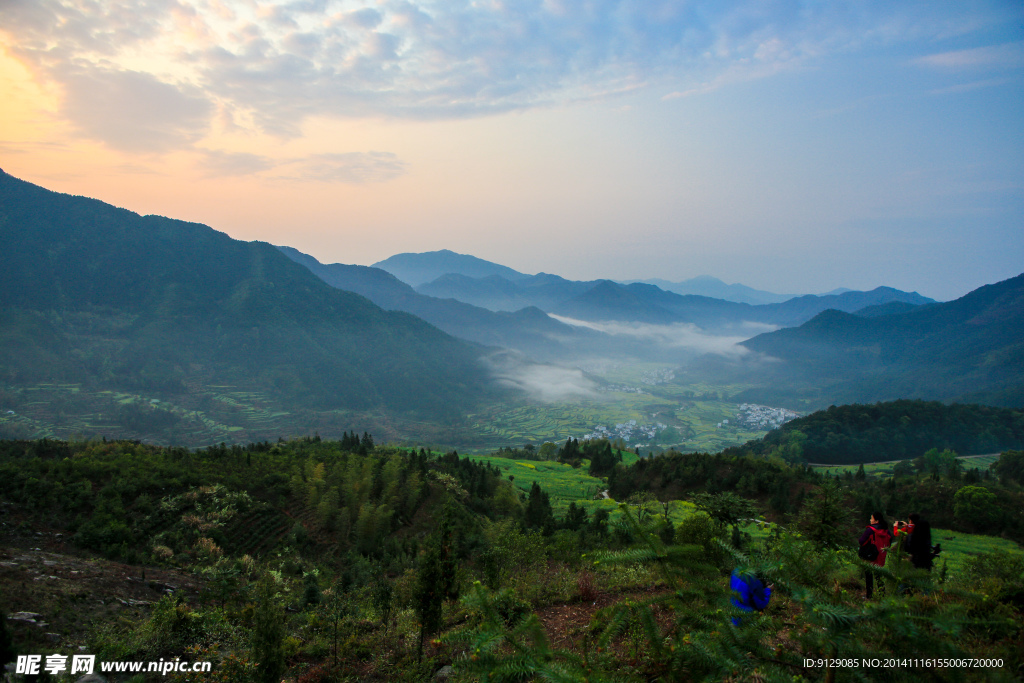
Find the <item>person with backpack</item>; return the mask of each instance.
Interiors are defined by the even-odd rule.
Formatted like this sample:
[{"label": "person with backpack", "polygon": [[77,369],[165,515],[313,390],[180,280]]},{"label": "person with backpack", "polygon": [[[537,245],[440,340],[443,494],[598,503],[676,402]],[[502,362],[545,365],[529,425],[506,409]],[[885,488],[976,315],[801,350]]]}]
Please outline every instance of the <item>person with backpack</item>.
[{"label": "person with backpack", "polygon": [[[873,512],[870,518],[870,524],[866,527],[859,540],[859,558],[881,567],[885,565],[886,553],[892,538],[888,525],[881,512]],[[874,583],[874,575],[870,570],[865,573],[866,589],[866,599],[872,599]]]}]

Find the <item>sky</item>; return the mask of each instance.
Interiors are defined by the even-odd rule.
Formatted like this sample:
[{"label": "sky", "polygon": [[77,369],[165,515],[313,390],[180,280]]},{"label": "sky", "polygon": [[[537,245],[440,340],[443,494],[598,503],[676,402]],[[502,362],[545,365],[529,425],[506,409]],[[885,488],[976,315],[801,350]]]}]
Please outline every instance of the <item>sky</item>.
[{"label": "sky", "polygon": [[0,0],[0,169],[50,189],[97,198],[128,209],[204,223],[237,238],[292,246],[323,261],[370,265],[396,253],[453,249],[530,273],[549,272],[573,279],[684,279],[705,274],[779,293],[813,293],[887,285],[945,300],[1024,272],[1024,2],[821,0],[535,0],[373,0]]}]

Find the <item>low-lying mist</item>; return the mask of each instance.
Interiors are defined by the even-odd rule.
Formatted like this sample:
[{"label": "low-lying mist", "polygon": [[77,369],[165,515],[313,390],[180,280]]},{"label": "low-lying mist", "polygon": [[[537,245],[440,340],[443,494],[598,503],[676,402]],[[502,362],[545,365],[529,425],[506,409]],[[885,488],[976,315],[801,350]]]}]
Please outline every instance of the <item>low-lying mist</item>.
[{"label": "low-lying mist", "polygon": [[578,369],[534,362],[519,352],[505,350],[483,357],[481,361],[500,385],[519,390],[527,394],[530,398],[544,402],[553,402],[584,398],[598,398],[597,385]]},{"label": "low-lying mist", "polygon": [[749,353],[748,349],[738,344],[758,334],[778,329],[774,326],[758,323],[745,323],[738,329],[736,334],[716,334],[710,333],[691,323],[654,324],[611,321],[596,322],[579,320],[561,316],[549,314],[552,318],[566,324],[591,329],[614,337],[626,338],[637,342],[651,344],[653,353],[667,350],[680,351],[692,356],[711,354],[737,358]]}]

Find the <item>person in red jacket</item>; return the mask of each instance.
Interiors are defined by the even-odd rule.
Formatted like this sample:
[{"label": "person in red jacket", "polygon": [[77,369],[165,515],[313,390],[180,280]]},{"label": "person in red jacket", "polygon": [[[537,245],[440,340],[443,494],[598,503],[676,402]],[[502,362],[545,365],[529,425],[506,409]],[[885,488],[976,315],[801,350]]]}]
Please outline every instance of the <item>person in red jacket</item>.
[{"label": "person in red jacket", "polygon": [[909,536],[913,532],[914,526],[913,522],[899,521],[895,521],[893,527],[892,536],[894,540],[901,535]]},{"label": "person in red jacket", "polygon": [[[886,552],[892,537],[887,523],[882,513],[876,512],[871,515],[869,524],[858,540],[861,548],[860,557],[878,566],[884,566],[886,558]],[[872,599],[874,584],[873,574],[868,570],[865,575],[866,587],[866,599]]]}]

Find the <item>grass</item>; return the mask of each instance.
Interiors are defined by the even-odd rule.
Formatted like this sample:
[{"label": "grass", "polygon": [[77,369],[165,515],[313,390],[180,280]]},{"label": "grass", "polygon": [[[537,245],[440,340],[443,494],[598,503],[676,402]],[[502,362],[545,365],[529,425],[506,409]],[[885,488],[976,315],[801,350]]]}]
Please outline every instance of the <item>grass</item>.
[{"label": "grass", "polygon": [[[961,571],[967,559],[972,556],[999,551],[1017,555],[1024,555],[1024,549],[1017,543],[1011,540],[992,536],[978,535],[943,529],[932,528],[932,544],[941,544],[942,550],[935,563],[933,570],[936,576],[944,561],[950,575],[954,575]],[[770,532],[768,528],[761,528],[756,524],[750,523],[741,528],[754,539],[766,539]]]},{"label": "grass", "polygon": [[[958,456],[964,470],[975,469],[986,470],[999,459],[999,454]],[[864,463],[865,472],[868,476],[877,477],[887,477],[892,476],[896,462],[870,463]],[[816,465],[812,468],[818,471],[827,471],[833,475],[842,474],[846,472],[856,473],[859,467],[858,463],[850,465]]]},{"label": "grass", "polygon": [[[594,494],[607,488],[604,481],[587,474],[588,462],[577,469],[562,463],[513,460],[496,456],[485,456],[473,455],[472,459],[490,463],[500,468],[506,476],[515,476],[514,484],[527,493],[534,480],[548,493],[556,518],[563,517],[570,502],[575,502],[592,513],[602,507],[617,516],[619,502],[609,499],[594,500]],[[936,572],[944,559],[950,573],[959,572],[968,557],[997,550],[1024,555],[1024,549],[1014,541],[991,536],[977,535],[942,529],[933,529],[933,543],[942,543],[943,551],[936,565]],[[686,501],[672,501],[669,505],[669,514],[676,526],[695,509],[693,505]],[[751,523],[741,529],[755,538],[766,538],[769,531]]]},{"label": "grass", "polygon": [[[588,464],[576,469],[567,464],[550,461],[531,461],[515,460],[494,456],[471,455],[472,459],[493,465],[501,469],[505,478],[514,477],[513,483],[516,487],[528,492],[535,480],[549,496],[551,504],[556,516],[562,515],[572,501],[589,507],[602,506],[606,503],[593,500],[596,496],[607,488],[604,480],[590,476],[587,472]],[[616,504],[612,501],[607,504],[613,508]]]},{"label": "grass", "polygon": [[959,571],[968,557],[996,551],[1001,551],[1020,555],[1024,554],[1024,549],[1014,541],[997,537],[971,534],[941,529],[932,529],[932,544],[942,544],[942,551],[936,563],[937,568],[945,559],[949,571],[953,573]]}]

